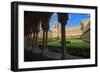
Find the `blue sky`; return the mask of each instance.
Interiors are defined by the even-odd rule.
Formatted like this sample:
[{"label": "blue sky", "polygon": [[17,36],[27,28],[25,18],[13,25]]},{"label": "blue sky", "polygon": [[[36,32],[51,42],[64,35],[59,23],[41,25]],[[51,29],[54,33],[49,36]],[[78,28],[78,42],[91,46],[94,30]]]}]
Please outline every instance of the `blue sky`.
[{"label": "blue sky", "polygon": [[[67,26],[70,27],[78,25],[80,25],[80,22],[84,19],[90,19],[90,14],[77,13],[70,13],[68,14],[69,20],[67,22]],[[58,16],[57,13],[54,13],[51,17],[49,24],[50,26],[50,30],[52,30],[54,25],[54,21],[58,20]],[[59,25],[60,25],[60,24],[59,23]]]},{"label": "blue sky", "polygon": [[51,17],[49,25],[50,25],[50,30],[52,30],[54,25],[54,23],[57,19],[58,21],[58,18],[57,13],[54,13]]}]

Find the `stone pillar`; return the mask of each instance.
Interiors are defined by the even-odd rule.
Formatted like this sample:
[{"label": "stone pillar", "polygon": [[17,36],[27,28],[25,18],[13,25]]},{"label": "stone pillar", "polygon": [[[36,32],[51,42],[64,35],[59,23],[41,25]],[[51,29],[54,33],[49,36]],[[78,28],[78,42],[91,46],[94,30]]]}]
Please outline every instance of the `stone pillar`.
[{"label": "stone pillar", "polygon": [[58,20],[61,24],[61,36],[62,44],[61,42],[62,46],[62,54],[61,59],[65,59],[66,58],[65,54],[66,56],[66,49],[65,51],[66,47],[66,42],[65,44],[66,40],[66,33],[65,29],[66,23],[68,19],[68,14],[66,13],[58,13]]},{"label": "stone pillar", "polygon": [[47,45],[48,41],[48,36],[49,24],[51,13],[44,13],[43,15],[42,13],[41,19],[43,32],[43,49],[42,53],[45,54],[47,54],[48,48],[48,43]]},{"label": "stone pillar", "polygon": [[65,50],[66,52],[65,48],[66,50],[65,44],[66,46],[65,41],[66,41],[65,36],[65,25],[63,23],[61,29],[62,33],[61,31],[62,39],[62,55],[61,59],[65,59],[65,52],[66,54]]},{"label": "stone pillar", "polygon": [[47,30],[45,36],[46,34],[45,38],[46,36],[45,41],[45,48],[48,52],[48,32]]},{"label": "stone pillar", "polygon": [[44,53],[45,45],[45,31],[43,29],[43,44],[42,53]]}]

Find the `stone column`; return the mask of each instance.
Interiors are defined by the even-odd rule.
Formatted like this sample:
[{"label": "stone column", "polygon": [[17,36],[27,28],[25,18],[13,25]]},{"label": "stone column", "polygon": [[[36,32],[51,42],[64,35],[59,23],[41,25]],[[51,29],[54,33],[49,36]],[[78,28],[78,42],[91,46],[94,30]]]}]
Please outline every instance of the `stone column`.
[{"label": "stone column", "polygon": [[44,13],[43,15],[42,13],[42,18],[41,19],[42,23],[43,35],[43,54],[47,54],[48,48],[48,43],[47,45],[48,41],[48,36],[49,24],[51,13]]},{"label": "stone column", "polygon": [[66,40],[66,33],[65,29],[66,23],[68,19],[68,14],[66,13],[58,13],[58,20],[61,24],[61,36],[62,44],[61,42],[62,46],[62,54],[61,59],[65,59],[66,57],[66,49],[65,51],[66,47],[66,42],[65,44]]}]

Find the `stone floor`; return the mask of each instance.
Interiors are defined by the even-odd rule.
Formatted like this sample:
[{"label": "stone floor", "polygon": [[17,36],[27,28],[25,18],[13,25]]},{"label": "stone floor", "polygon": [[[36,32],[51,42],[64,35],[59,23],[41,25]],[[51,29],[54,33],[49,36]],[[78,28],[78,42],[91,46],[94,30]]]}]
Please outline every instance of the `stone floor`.
[{"label": "stone floor", "polygon": [[[48,50],[44,50],[43,55],[43,56],[47,57],[51,59],[59,59],[57,60],[61,59],[62,54],[60,53],[54,52],[47,49]],[[68,54],[65,54],[65,59],[84,59],[82,57],[72,56]],[[34,54],[38,54],[42,53],[42,50],[38,48],[36,49],[37,48],[33,49],[32,50],[32,51]]]}]

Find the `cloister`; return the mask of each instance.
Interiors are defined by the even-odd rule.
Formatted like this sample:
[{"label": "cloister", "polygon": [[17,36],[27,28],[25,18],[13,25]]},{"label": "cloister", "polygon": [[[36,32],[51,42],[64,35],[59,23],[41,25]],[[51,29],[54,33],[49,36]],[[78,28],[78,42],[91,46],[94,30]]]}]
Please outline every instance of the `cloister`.
[{"label": "cloister", "polygon": [[[27,37],[29,41],[30,39],[32,42],[32,44],[27,45],[29,46],[30,45],[31,46],[33,51],[36,51],[34,50],[38,49],[37,41],[38,39],[38,34],[40,30],[40,26],[42,28],[43,32],[43,38],[42,42],[43,46],[42,51],[40,52],[43,56],[48,50],[48,33],[50,25],[49,26],[50,19],[53,13],[54,12],[29,12],[25,11],[24,14],[24,37]],[[66,30],[65,32],[65,27],[67,23],[68,19],[68,13],[57,13],[58,17],[58,21],[61,25],[61,48],[62,50],[60,59],[65,59],[65,53],[66,55],[65,50],[65,44],[66,46],[65,41],[66,40],[65,37],[66,33],[65,35]],[[32,39],[29,38],[32,37]],[[33,36],[30,36],[31,35]]]}]

